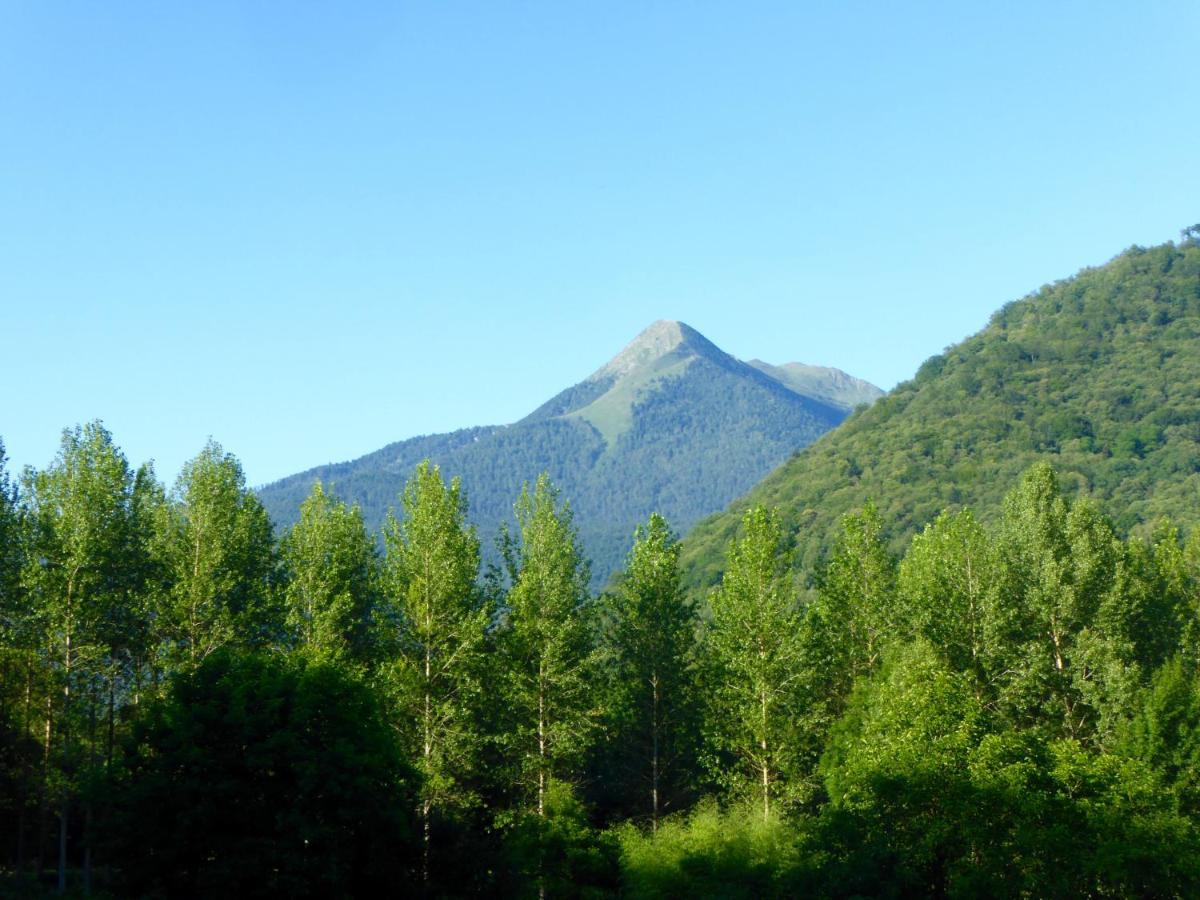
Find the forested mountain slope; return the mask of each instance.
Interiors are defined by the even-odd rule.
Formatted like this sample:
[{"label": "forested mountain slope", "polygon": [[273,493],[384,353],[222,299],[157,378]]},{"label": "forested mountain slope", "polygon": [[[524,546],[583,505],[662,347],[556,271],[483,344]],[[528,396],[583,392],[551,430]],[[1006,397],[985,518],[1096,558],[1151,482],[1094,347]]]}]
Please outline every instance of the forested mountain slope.
[{"label": "forested mountain slope", "polygon": [[924,362],[914,378],[786,462],[729,509],[696,525],[684,545],[685,576],[692,586],[713,583],[719,574],[721,555],[745,509],[758,503],[780,509],[796,549],[794,565],[811,573],[843,514],[873,500],[892,529],[893,549],[946,507],[971,506],[984,520],[995,518],[1005,489],[1036,459],[1051,462],[1069,492],[1094,496],[1124,533],[1165,514],[1186,527],[1200,518],[1200,245],[1191,240],[1147,249],[1135,246],[1103,266],[1088,269],[1000,309],[984,330]]},{"label": "forested mountain slope", "polygon": [[475,428],[398,442],[351,462],[314,468],[262,488],[260,495],[277,526],[290,525],[314,481],[320,478],[336,496],[361,505],[368,527],[378,528],[416,464],[428,457],[448,476],[461,476],[470,502],[471,519],[479,526],[486,549],[501,523],[511,523],[513,503],[523,485],[546,471],[572,506],[585,550],[593,562],[593,584],[602,583],[620,564],[632,540],[634,527],[653,511],[662,512],[680,531],[728,503],[794,452],[842,421],[847,413],[845,386],[866,384],[833,369],[812,369],[805,390],[726,354],[684,323],[661,321],[650,326],[611,361],[582,382],[562,392],[514,425]]}]

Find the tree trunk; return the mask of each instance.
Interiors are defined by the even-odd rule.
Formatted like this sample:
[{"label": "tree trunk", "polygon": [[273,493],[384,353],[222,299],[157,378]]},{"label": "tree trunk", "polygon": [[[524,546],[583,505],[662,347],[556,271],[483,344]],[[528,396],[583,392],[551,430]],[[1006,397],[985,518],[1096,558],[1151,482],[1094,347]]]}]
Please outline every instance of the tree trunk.
[{"label": "tree trunk", "polygon": [[[26,831],[28,826],[27,819],[27,812],[32,796],[31,786],[34,782],[34,763],[28,754],[23,754],[25,761],[23,767],[24,776],[20,794],[21,800],[18,814],[16,864],[18,874],[25,869],[27,853]],[[21,724],[21,735],[29,735],[32,724],[32,696],[33,668],[31,660],[27,655],[26,660],[26,677]]]},{"label": "tree trunk", "polygon": [[49,792],[50,772],[50,760],[52,744],[52,696],[48,690],[46,698],[45,725],[43,747],[43,765],[41,791],[41,798],[36,845],[35,868],[39,876],[44,866],[46,846],[49,836],[50,798]]},{"label": "tree trunk", "polygon": [[544,805],[546,782],[546,752],[544,664],[539,662],[538,687],[538,744],[539,752],[537,809],[539,816],[544,816],[545,811]]},{"label": "tree trunk", "polygon": [[[544,663],[539,660],[538,693],[538,733],[539,755],[538,782],[538,799],[537,803],[538,817],[545,817],[546,763],[545,704]],[[539,857],[538,892],[539,900],[545,900],[545,890],[543,848],[539,847]]]},{"label": "tree trunk", "polygon": [[[432,678],[432,668],[431,651],[426,643],[425,658],[425,675],[426,689],[424,697],[423,754],[426,774],[428,777],[432,753],[432,716],[430,686]],[[432,803],[427,795],[422,801],[422,822],[423,834],[422,857],[422,881],[424,894],[428,895],[430,872],[431,838],[430,816]]]},{"label": "tree trunk", "polygon": [[659,691],[659,681],[656,672],[652,677],[652,831],[656,833],[658,824],[660,804],[659,793],[659,735],[660,730],[659,715],[660,696]]},{"label": "tree trunk", "polygon": [[[69,765],[70,743],[69,713],[70,707],[70,682],[72,661],[71,654],[71,635],[69,627],[65,639],[63,731],[64,772]],[[69,792],[64,788],[60,811],[58,867],[58,893],[63,894],[66,890],[66,872],[69,804]]]},{"label": "tree trunk", "polygon": [[762,781],[764,821],[769,820],[770,812],[769,766],[768,757],[767,724],[767,715],[768,699],[765,689],[761,695],[762,727],[760,746],[762,753],[761,773]]}]

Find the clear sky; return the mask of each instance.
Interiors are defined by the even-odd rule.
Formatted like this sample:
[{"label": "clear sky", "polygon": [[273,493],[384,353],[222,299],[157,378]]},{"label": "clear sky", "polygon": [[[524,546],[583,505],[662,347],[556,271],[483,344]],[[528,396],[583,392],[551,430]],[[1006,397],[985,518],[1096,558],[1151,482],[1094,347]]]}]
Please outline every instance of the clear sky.
[{"label": "clear sky", "polygon": [[912,375],[922,360],[983,326],[996,307],[1132,245],[1161,243],[1200,219],[1200,96],[1195,89],[1200,3],[918,3],[790,2],[168,3],[0,1],[0,428],[14,468],[51,461],[63,426],[102,417],[134,463],[153,457],[167,482],[211,434],[240,458],[253,484],[419,434],[515,420],[604,363],[652,319],[683,319],[735,356],[834,365],[888,388]]}]

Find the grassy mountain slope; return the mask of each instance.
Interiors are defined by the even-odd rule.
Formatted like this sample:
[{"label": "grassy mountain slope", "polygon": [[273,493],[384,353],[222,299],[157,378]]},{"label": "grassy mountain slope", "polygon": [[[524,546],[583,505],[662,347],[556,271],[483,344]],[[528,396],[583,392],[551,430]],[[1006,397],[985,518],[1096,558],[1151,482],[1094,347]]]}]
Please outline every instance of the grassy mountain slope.
[{"label": "grassy mountain slope", "polygon": [[512,521],[512,505],[522,485],[546,470],[571,503],[585,548],[593,563],[593,583],[603,583],[622,562],[634,529],[652,511],[661,511],[680,531],[728,503],[792,453],[841,422],[847,412],[839,406],[817,400],[728,355],[684,323],[657,321],[590,378],[564,391],[515,424],[465,430],[398,442],[354,461],[310,470],[264,487],[259,493],[277,525],[290,525],[314,480],[320,478],[335,494],[361,505],[369,527],[378,528],[415,465],[426,457],[440,465],[446,475],[461,475],[470,502],[471,516],[487,546],[501,524]]},{"label": "grassy mountain slope", "polygon": [[801,394],[815,398],[852,412],[860,404],[871,404],[884,394],[882,390],[870,383],[847,374],[837,369],[794,362],[777,366],[756,359],[747,361],[749,364]]},{"label": "grassy mountain slope", "polygon": [[925,362],[915,376],[780,467],[726,511],[697,524],[685,542],[684,566],[693,587],[714,582],[719,573],[723,550],[746,506],[760,503],[780,508],[795,541],[797,567],[811,572],[843,514],[874,499],[885,522],[895,523],[895,547],[944,508],[969,504],[985,519],[995,514],[1005,490],[1034,459],[1051,461],[1069,490],[1096,497],[1124,532],[1165,515],[1186,526],[1200,520],[1200,246],[1194,241],[1126,251],[1104,266],[1088,269],[1001,309],[983,331]]}]

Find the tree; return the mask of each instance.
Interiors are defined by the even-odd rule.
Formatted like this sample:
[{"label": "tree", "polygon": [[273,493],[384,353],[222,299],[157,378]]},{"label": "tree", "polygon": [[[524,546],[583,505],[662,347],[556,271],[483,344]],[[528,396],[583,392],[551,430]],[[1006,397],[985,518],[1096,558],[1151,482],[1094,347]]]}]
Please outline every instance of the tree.
[{"label": "tree", "polygon": [[108,785],[114,808],[106,830],[107,844],[122,896],[332,897],[402,895],[414,881],[410,819],[412,777],[378,702],[367,686],[336,666],[303,655],[255,654],[227,648],[210,653],[196,668],[176,677],[165,697],[149,703],[138,713]]},{"label": "tree", "polygon": [[770,818],[774,799],[785,798],[796,789],[804,754],[803,726],[808,706],[804,621],[790,577],[781,528],[776,516],[762,507],[753,507],[743,517],[740,535],[729,547],[723,581],[711,596],[711,620],[703,638],[708,667],[705,690],[710,703],[708,730],[720,757],[715,765],[723,770],[723,756],[735,756],[739,768],[722,774],[737,793],[757,795],[765,820]]},{"label": "tree", "polygon": [[545,474],[539,476],[532,493],[526,485],[515,505],[519,542],[512,555],[512,586],[503,609],[504,623],[500,638],[506,701],[510,718],[503,741],[507,749],[515,783],[530,798],[538,816],[545,816],[547,791],[552,779],[569,780],[576,764],[586,751],[596,718],[591,689],[594,659],[587,607],[588,568],[582,556],[568,505],[559,505],[557,492]]},{"label": "tree", "polygon": [[364,660],[367,652],[369,618],[373,604],[376,558],[373,542],[367,534],[359,507],[350,508],[326,494],[318,481],[301,507],[299,520],[281,540],[281,558],[288,576],[284,591],[285,623],[295,644],[325,658]]},{"label": "tree", "polygon": [[823,623],[840,658],[841,683],[833,688],[836,695],[844,695],[853,679],[874,670],[889,639],[894,635],[905,618],[896,592],[896,561],[888,551],[882,536],[882,521],[873,503],[869,502],[862,510],[845,515],[842,520],[842,528],[828,560],[817,579]]},{"label": "tree", "polygon": [[476,584],[479,566],[479,545],[472,527],[466,523],[466,501],[457,478],[447,488],[437,467],[422,462],[405,487],[402,497],[404,516],[400,521],[389,513],[385,531],[386,554],[383,569],[383,642],[392,658],[382,673],[393,700],[403,739],[422,777],[419,802],[423,836],[423,880],[429,882],[432,816],[449,807],[469,805],[473,799],[466,782],[482,740],[475,715],[478,704],[481,655],[491,612]]},{"label": "tree", "polygon": [[611,660],[610,678],[615,694],[608,716],[616,724],[608,741],[616,752],[631,760],[639,796],[635,808],[648,809],[652,826],[656,830],[661,813],[682,788],[682,772],[677,771],[686,755],[691,721],[691,658],[695,640],[696,618],[694,607],[680,588],[678,563],[680,550],[666,520],[656,512],[638,529],[621,582],[608,607],[610,619],[607,635]]},{"label": "tree", "polygon": [[23,617],[25,605],[22,600],[21,581],[21,571],[24,559],[22,526],[17,487],[11,480],[7,470],[7,459],[3,441],[0,439],[0,648],[8,648],[14,645],[18,628],[17,621]]},{"label": "tree", "polygon": [[1054,472],[1046,463],[1031,467],[1005,501],[1004,517],[997,536],[998,569],[989,604],[989,643],[997,653],[992,665],[1002,707],[1021,724],[1046,724],[1075,739],[1091,737],[1105,689],[1121,680],[1121,659],[1098,618],[1106,596],[1116,587],[1120,548],[1109,526],[1093,504],[1083,501],[1071,505],[1062,495]]},{"label": "tree", "polygon": [[270,607],[272,586],[275,576],[274,542],[269,517],[255,496],[246,488],[244,475],[237,459],[210,440],[198,456],[185,464],[174,490],[174,502],[164,523],[163,542],[172,586],[164,609],[170,654],[176,666],[193,667],[218,648],[231,644],[254,646],[278,637],[278,618]]},{"label": "tree", "polygon": [[38,784],[36,775],[40,756],[38,742],[32,737],[44,680],[42,661],[43,635],[39,626],[41,619],[21,583],[27,545],[27,521],[20,506],[18,489],[9,476],[3,442],[0,440],[0,819],[12,823],[14,831],[6,833],[16,851],[15,861],[18,871],[25,867],[27,848],[27,821],[36,804]]},{"label": "tree", "polygon": [[[46,696],[44,759],[50,761],[57,736],[59,812],[59,891],[65,890],[71,801],[81,772],[94,769],[97,761],[97,706],[102,686],[107,679],[109,696],[115,696],[116,644],[132,612],[126,607],[134,592],[130,581],[140,570],[133,495],[134,477],[126,460],[100,421],[65,431],[55,463],[42,472],[27,471],[25,482],[31,520],[31,545],[23,580],[37,617],[44,663],[58,699]],[[90,871],[90,843],[85,852],[85,877]],[[90,821],[90,804],[84,813]]]},{"label": "tree", "polygon": [[927,640],[956,672],[970,672],[980,688],[986,683],[986,651],[984,636],[988,592],[992,584],[994,565],[989,538],[968,509],[954,514],[944,512],[914,538],[899,568],[898,589],[902,606],[908,617],[908,627]]},{"label": "tree", "polygon": [[1165,663],[1154,675],[1150,685],[1142,693],[1140,707],[1123,729],[1119,748],[1126,754],[1147,763],[1154,769],[1162,783],[1173,791],[1183,812],[1195,818],[1200,814],[1200,687],[1196,673],[1183,659],[1176,657]]}]

